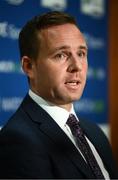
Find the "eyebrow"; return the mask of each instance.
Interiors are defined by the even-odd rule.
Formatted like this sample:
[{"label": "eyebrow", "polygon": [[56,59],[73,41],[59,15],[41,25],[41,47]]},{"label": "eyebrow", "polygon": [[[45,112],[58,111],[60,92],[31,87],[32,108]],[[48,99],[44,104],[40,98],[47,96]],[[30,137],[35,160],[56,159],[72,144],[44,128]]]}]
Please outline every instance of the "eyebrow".
[{"label": "eyebrow", "polygon": [[87,45],[83,46],[82,44],[80,47],[79,45],[79,49],[83,49],[87,51],[88,49]]},{"label": "eyebrow", "polygon": [[[54,49],[54,53],[55,52],[59,50],[65,50],[63,49],[67,50],[65,49],[70,49],[70,46],[65,46],[67,45],[59,47],[58,47]],[[81,49],[88,51],[88,49],[87,45],[80,45],[78,48],[78,50]]]}]

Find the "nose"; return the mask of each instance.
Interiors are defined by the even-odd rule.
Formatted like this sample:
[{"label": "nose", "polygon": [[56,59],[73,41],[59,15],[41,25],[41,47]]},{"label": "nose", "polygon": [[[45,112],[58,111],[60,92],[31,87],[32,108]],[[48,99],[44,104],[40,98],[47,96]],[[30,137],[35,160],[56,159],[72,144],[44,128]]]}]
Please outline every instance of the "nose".
[{"label": "nose", "polygon": [[74,72],[82,71],[82,63],[80,59],[77,58],[79,57],[71,57],[69,62],[68,69],[67,68],[68,72],[69,72],[73,73]]}]

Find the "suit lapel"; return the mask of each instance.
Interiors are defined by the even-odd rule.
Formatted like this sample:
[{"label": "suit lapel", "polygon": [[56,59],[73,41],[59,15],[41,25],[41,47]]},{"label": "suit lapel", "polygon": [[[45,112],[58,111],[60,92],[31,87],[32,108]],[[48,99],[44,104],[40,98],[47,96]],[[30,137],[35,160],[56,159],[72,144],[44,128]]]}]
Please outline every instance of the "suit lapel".
[{"label": "suit lapel", "polygon": [[[54,149],[60,149],[60,151],[64,153],[67,158],[69,158],[72,163],[78,168],[79,168],[79,172],[80,170],[85,176],[86,174],[86,176],[91,178],[92,177],[91,172],[87,165],[80,154],[71,141],[67,136],[54,121],[50,118],[48,118],[48,126],[47,123],[43,123],[40,127],[41,130],[46,134],[47,134],[48,137],[51,138],[54,143],[56,148]],[[52,121],[54,122],[51,122]]]},{"label": "suit lapel", "polygon": [[56,148],[55,149],[58,147],[60,149],[61,147],[61,149],[67,158],[69,158],[72,163],[88,178],[94,178],[91,172],[91,171],[85,162],[80,154],[71,141],[63,131],[50,116],[50,115],[39,106],[28,96],[26,96],[26,97],[22,104],[23,109],[29,114],[32,120],[39,124],[40,124],[40,130],[44,132],[53,142],[54,143]]}]

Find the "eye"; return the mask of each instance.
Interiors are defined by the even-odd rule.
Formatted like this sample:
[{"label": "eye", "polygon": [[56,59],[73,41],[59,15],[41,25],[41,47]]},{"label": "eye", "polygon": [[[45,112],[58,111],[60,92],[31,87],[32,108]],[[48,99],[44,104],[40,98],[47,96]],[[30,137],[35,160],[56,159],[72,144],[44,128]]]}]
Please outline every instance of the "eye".
[{"label": "eye", "polygon": [[55,55],[55,59],[60,60],[66,59],[67,57],[68,56],[64,53],[59,53]]},{"label": "eye", "polygon": [[82,58],[86,57],[86,53],[83,51],[79,51],[78,54],[79,57]]}]

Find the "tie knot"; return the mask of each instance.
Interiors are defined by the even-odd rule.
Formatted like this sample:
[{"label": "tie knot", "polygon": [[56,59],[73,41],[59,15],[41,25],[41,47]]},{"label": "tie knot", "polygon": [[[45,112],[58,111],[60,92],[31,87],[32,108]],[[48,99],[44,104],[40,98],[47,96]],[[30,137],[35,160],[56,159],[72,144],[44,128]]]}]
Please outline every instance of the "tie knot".
[{"label": "tie knot", "polygon": [[74,115],[72,114],[70,114],[68,120],[67,121],[67,125],[71,127],[77,125],[78,125],[79,122],[78,121]]},{"label": "tie knot", "polygon": [[77,135],[81,136],[83,133],[81,128],[79,122],[73,114],[70,114],[66,124],[70,127],[71,130],[73,135],[75,136],[79,136]]}]

